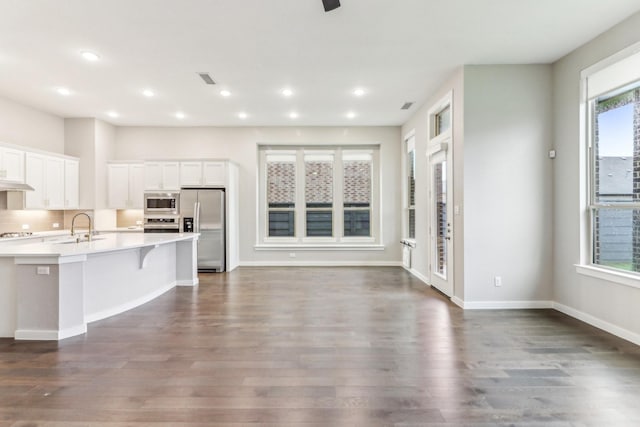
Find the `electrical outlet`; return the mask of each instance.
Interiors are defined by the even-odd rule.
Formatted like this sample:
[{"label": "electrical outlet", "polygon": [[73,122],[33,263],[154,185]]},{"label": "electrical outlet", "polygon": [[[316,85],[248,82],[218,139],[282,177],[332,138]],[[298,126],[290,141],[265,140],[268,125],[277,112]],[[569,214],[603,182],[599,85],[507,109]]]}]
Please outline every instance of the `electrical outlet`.
[{"label": "electrical outlet", "polygon": [[289,252],[289,256],[290,258],[294,258],[296,257],[296,253],[292,253],[294,252],[290,253]]},{"label": "electrical outlet", "polygon": [[50,274],[50,270],[49,266],[37,266],[37,271],[35,272],[39,275],[48,275]]},{"label": "electrical outlet", "polygon": [[30,225],[28,224],[22,224],[22,229],[24,230],[28,230],[30,227]]},{"label": "electrical outlet", "polygon": [[58,223],[53,223],[52,226],[54,229],[57,228],[61,227],[60,226],[60,224]]},{"label": "electrical outlet", "polygon": [[494,279],[494,286],[497,287],[501,287],[502,285],[502,280],[501,276],[495,276]]}]

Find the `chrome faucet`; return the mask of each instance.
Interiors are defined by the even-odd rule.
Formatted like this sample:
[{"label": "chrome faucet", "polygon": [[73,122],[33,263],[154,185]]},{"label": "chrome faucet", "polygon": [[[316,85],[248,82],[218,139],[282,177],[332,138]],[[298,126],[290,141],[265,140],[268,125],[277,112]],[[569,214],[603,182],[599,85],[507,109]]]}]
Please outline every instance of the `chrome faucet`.
[{"label": "chrome faucet", "polygon": [[91,217],[87,214],[83,212],[80,212],[73,216],[71,224],[71,236],[75,236],[75,227],[74,222],[75,224],[75,220],[78,216],[82,215],[86,216],[89,222],[89,230],[87,235],[86,236],[88,241],[91,241],[92,239],[93,232],[92,221]]}]

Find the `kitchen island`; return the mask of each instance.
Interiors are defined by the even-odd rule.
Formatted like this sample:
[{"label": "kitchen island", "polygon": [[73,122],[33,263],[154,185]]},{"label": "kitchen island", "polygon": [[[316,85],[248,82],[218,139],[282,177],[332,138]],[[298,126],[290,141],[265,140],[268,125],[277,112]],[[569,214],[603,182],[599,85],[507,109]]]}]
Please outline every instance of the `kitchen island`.
[{"label": "kitchen island", "polygon": [[58,241],[37,242],[7,245],[0,244],[0,337],[11,337],[28,340],[57,340],[86,333],[87,323],[105,318],[129,310],[153,299],[176,286],[194,286],[198,285],[197,266],[197,233],[113,233],[94,236],[94,240],[79,242],[69,237]]}]

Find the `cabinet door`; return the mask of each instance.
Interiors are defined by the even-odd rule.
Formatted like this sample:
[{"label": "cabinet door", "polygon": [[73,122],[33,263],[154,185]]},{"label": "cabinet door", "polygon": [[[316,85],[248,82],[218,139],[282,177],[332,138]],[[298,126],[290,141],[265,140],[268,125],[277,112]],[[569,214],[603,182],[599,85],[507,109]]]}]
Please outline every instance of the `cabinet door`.
[{"label": "cabinet door", "polygon": [[224,186],[226,183],[226,173],[225,162],[204,162],[203,167],[204,185],[211,186]]},{"label": "cabinet door", "polygon": [[29,191],[25,192],[25,208],[30,209],[45,209],[45,156],[27,152],[25,162],[25,182],[34,188],[34,191]]},{"label": "cabinet door", "polygon": [[163,189],[162,181],[163,175],[163,170],[162,163],[158,162],[146,162],[144,165],[144,172],[145,190],[159,190]]},{"label": "cabinet door", "polygon": [[144,201],[144,165],[140,164],[131,164],[129,167],[129,203],[128,205],[130,209],[143,209]]},{"label": "cabinet door", "polygon": [[199,186],[203,184],[202,177],[202,162],[180,162],[180,186]]},{"label": "cabinet door", "polygon": [[47,209],[56,210],[65,208],[65,169],[65,160],[61,158],[49,157],[45,157],[45,202]]},{"label": "cabinet door", "polygon": [[64,201],[65,209],[77,209],[79,206],[79,161],[66,159],[64,162],[64,196],[65,200]]},{"label": "cabinet door", "polygon": [[21,183],[25,181],[25,153],[19,150],[8,148],[0,148],[0,178],[10,181],[21,182]]},{"label": "cabinet door", "polygon": [[179,163],[177,162],[163,162],[162,167],[162,190],[179,190],[180,186]]},{"label": "cabinet door", "polygon": [[108,207],[112,209],[124,209],[128,208],[129,194],[129,164],[108,164]]}]

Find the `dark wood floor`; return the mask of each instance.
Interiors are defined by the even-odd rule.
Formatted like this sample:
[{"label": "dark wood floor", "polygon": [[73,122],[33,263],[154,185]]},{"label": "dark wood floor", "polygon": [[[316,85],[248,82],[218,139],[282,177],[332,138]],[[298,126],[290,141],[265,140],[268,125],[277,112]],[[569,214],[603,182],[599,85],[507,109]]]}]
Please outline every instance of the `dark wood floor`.
[{"label": "dark wood floor", "polygon": [[178,288],[137,309],[90,325],[88,335],[56,343],[0,341],[0,427],[161,426],[315,425],[320,426],[518,425],[529,426],[640,426],[640,348],[551,310],[463,311],[400,268],[241,268],[231,273],[202,275],[199,289]]}]

